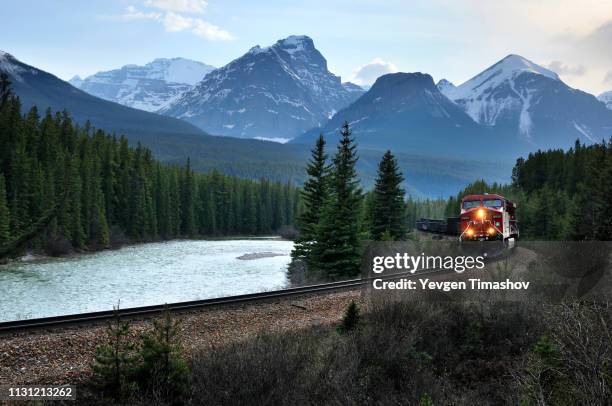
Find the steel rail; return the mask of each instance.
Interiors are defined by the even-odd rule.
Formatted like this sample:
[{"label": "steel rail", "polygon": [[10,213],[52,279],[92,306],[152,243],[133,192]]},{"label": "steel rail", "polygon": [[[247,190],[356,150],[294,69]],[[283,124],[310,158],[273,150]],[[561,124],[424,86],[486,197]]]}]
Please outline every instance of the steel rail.
[{"label": "steel rail", "polygon": [[172,312],[178,312],[247,303],[255,303],[272,299],[283,298],[305,294],[319,293],[359,287],[375,279],[396,279],[404,277],[416,277],[438,273],[448,273],[448,270],[439,269],[421,271],[417,273],[397,273],[376,277],[372,277],[333,282],[289,288],[280,290],[190,301],[119,309],[75,314],[0,322],[0,334],[20,332],[39,329],[99,322],[112,319],[117,315],[122,319],[126,319],[158,315],[166,309]]}]

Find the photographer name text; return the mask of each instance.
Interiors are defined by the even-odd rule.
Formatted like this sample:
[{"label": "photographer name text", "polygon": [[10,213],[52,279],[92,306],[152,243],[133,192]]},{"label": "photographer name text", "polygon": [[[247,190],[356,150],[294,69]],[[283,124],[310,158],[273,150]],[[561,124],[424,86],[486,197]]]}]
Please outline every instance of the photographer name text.
[{"label": "photographer name text", "polygon": [[372,285],[375,290],[438,290],[446,292],[457,290],[465,290],[469,289],[476,290],[525,290],[529,288],[530,282],[520,281],[512,281],[508,279],[504,281],[484,281],[475,278],[464,281],[433,281],[427,278],[413,279],[404,278],[396,281],[386,281],[382,279],[374,279]]}]

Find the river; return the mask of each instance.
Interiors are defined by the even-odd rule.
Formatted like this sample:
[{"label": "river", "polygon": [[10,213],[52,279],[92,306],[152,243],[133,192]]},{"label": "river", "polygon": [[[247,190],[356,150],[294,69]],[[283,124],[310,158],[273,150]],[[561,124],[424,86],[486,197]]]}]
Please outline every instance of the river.
[{"label": "river", "polygon": [[[122,308],[236,295],[283,288],[289,284],[286,273],[293,242],[263,238],[258,239],[206,240],[182,240],[126,246],[118,250],[106,251],[63,258],[18,262],[0,265],[0,321],[34,318],[112,309],[119,303]],[[255,253],[269,253],[277,256],[257,255],[245,255]]]}]

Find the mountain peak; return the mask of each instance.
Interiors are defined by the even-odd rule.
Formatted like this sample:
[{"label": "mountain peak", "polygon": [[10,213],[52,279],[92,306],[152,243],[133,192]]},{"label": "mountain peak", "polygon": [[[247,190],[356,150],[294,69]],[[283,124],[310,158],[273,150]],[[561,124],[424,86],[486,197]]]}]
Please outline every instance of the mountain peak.
[{"label": "mountain peak", "polygon": [[4,72],[10,75],[13,75],[14,79],[20,81],[22,80],[20,74],[24,72],[28,66],[23,64],[18,60],[11,54],[0,50],[0,72]]},{"label": "mountain peak", "polygon": [[605,104],[608,109],[612,110],[612,91],[606,91],[608,92],[601,93],[597,98],[597,99]]},{"label": "mountain peak", "polygon": [[451,82],[445,79],[440,79],[436,85],[437,88],[444,94],[448,91],[455,88],[456,86]]},{"label": "mountain peak", "polygon": [[197,61],[179,57],[172,58],[157,58],[143,65],[129,64],[123,66],[119,69],[99,72],[84,79],[77,77],[72,78],[69,82],[76,87],[98,97],[132,107],[152,112],[160,109],[204,78],[214,67]]},{"label": "mountain peak", "polygon": [[501,67],[506,72],[528,72],[543,75],[552,79],[560,80],[556,73],[537,64],[517,54],[509,54],[500,61],[487,70],[487,71],[495,67]]},{"label": "mountain peak", "polygon": [[459,86],[445,89],[444,94],[450,99],[463,106],[466,112],[476,122],[491,126],[496,124],[498,119],[508,117],[508,111],[512,110],[512,115],[518,115],[519,130],[523,135],[530,136],[532,121],[529,111],[531,100],[531,88],[545,86],[545,82],[553,81],[563,84],[557,74],[517,54],[510,54]]},{"label": "mountain peak", "polygon": [[315,50],[313,39],[305,35],[292,35],[286,38],[278,40],[273,46],[263,47],[257,45],[251,48],[248,52],[250,54],[257,54],[270,51],[273,49],[280,49],[292,55],[299,52],[306,51],[311,51]]},{"label": "mountain peak", "polygon": [[14,56],[11,54],[7,52],[0,50],[0,62],[4,62],[7,63],[11,61],[15,61],[16,60]]},{"label": "mountain peak", "polygon": [[304,35],[292,35],[288,37],[277,41],[275,45],[282,48],[286,50],[290,49],[295,52],[300,51],[307,49],[314,49],[314,44],[313,40],[309,37]]},{"label": "mountain peak", "polygon": [[79,87],[83,84],[83,79],[77,74],[78,75],[75,75],[67,82],[78,88]]},{"label": "mountain peak", "polygon": [[320,125],[360,96],[364,91],[353,84],[342,84],[341,79],[328,70],[325,58],[315,47],[312,38],[302,35],[294,35],[278,40],[268,47],[254,46],[246,54],[235,59],[227,65],[208,74],[199,84],[163,109],[161,113],[184,119],[214,134],[240,137],[291,138]]},{"label": "mountain peak", "polygon": [[392,87],[400,87],[405,86],[431,88],[435,87],[433,79],[430,75],[419,72],[410,73],[398,72],[383,75],[378,78],[372,86],[370,90],[373,91],[380,89]]}]

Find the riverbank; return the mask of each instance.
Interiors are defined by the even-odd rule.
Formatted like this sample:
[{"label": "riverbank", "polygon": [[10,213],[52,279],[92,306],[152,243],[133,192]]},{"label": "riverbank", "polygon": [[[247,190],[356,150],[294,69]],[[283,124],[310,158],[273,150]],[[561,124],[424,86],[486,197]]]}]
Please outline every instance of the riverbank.
[{"label": "riverbank", "polygon": [[[271,303],[261,303],[235,306],[230,308],[204,310],[176,316],[181,320],[181,337],[187,358],[201,350],[220,348],[239,341],[263,331],[279,332],[303,329],[313,326],[334,324],[340,320],[346,307],[351,300],[359,301],[360,297],[360,290],[301,296],[284,299]],[[64,328],[30,333],[22,333],[10,336],[0,336],[0,381],[4,384],[72,384],[81,385],[91,377],[91,365],[95,349],[105,338],[105,325]],[[151,328],[152,320],[142,320],[131,323],[133,337]]]},{"label": "riverbank", "polygon": [[244,236],[240,235],[234,236],[206,236],[187,238],[182,238],[164,239],[148,241],[131,241],[103,248],[93,249],[72,250],[60,255],[51,255],[47,253],[42,249],[31,250],[27,250],[24,254],[14,258],[0,258],[0,265],[9,264],[13,262],[31,262],[49,260],[59,258],[76,258],[80,256],[88,255],[106,251],[114,251],[129,247],[158,243],[180,241],[215,241],[238,240],[267,240],[290,241],[292,240],[285,238],[280,235],[265,235],[263,236],[249,235]]}]

